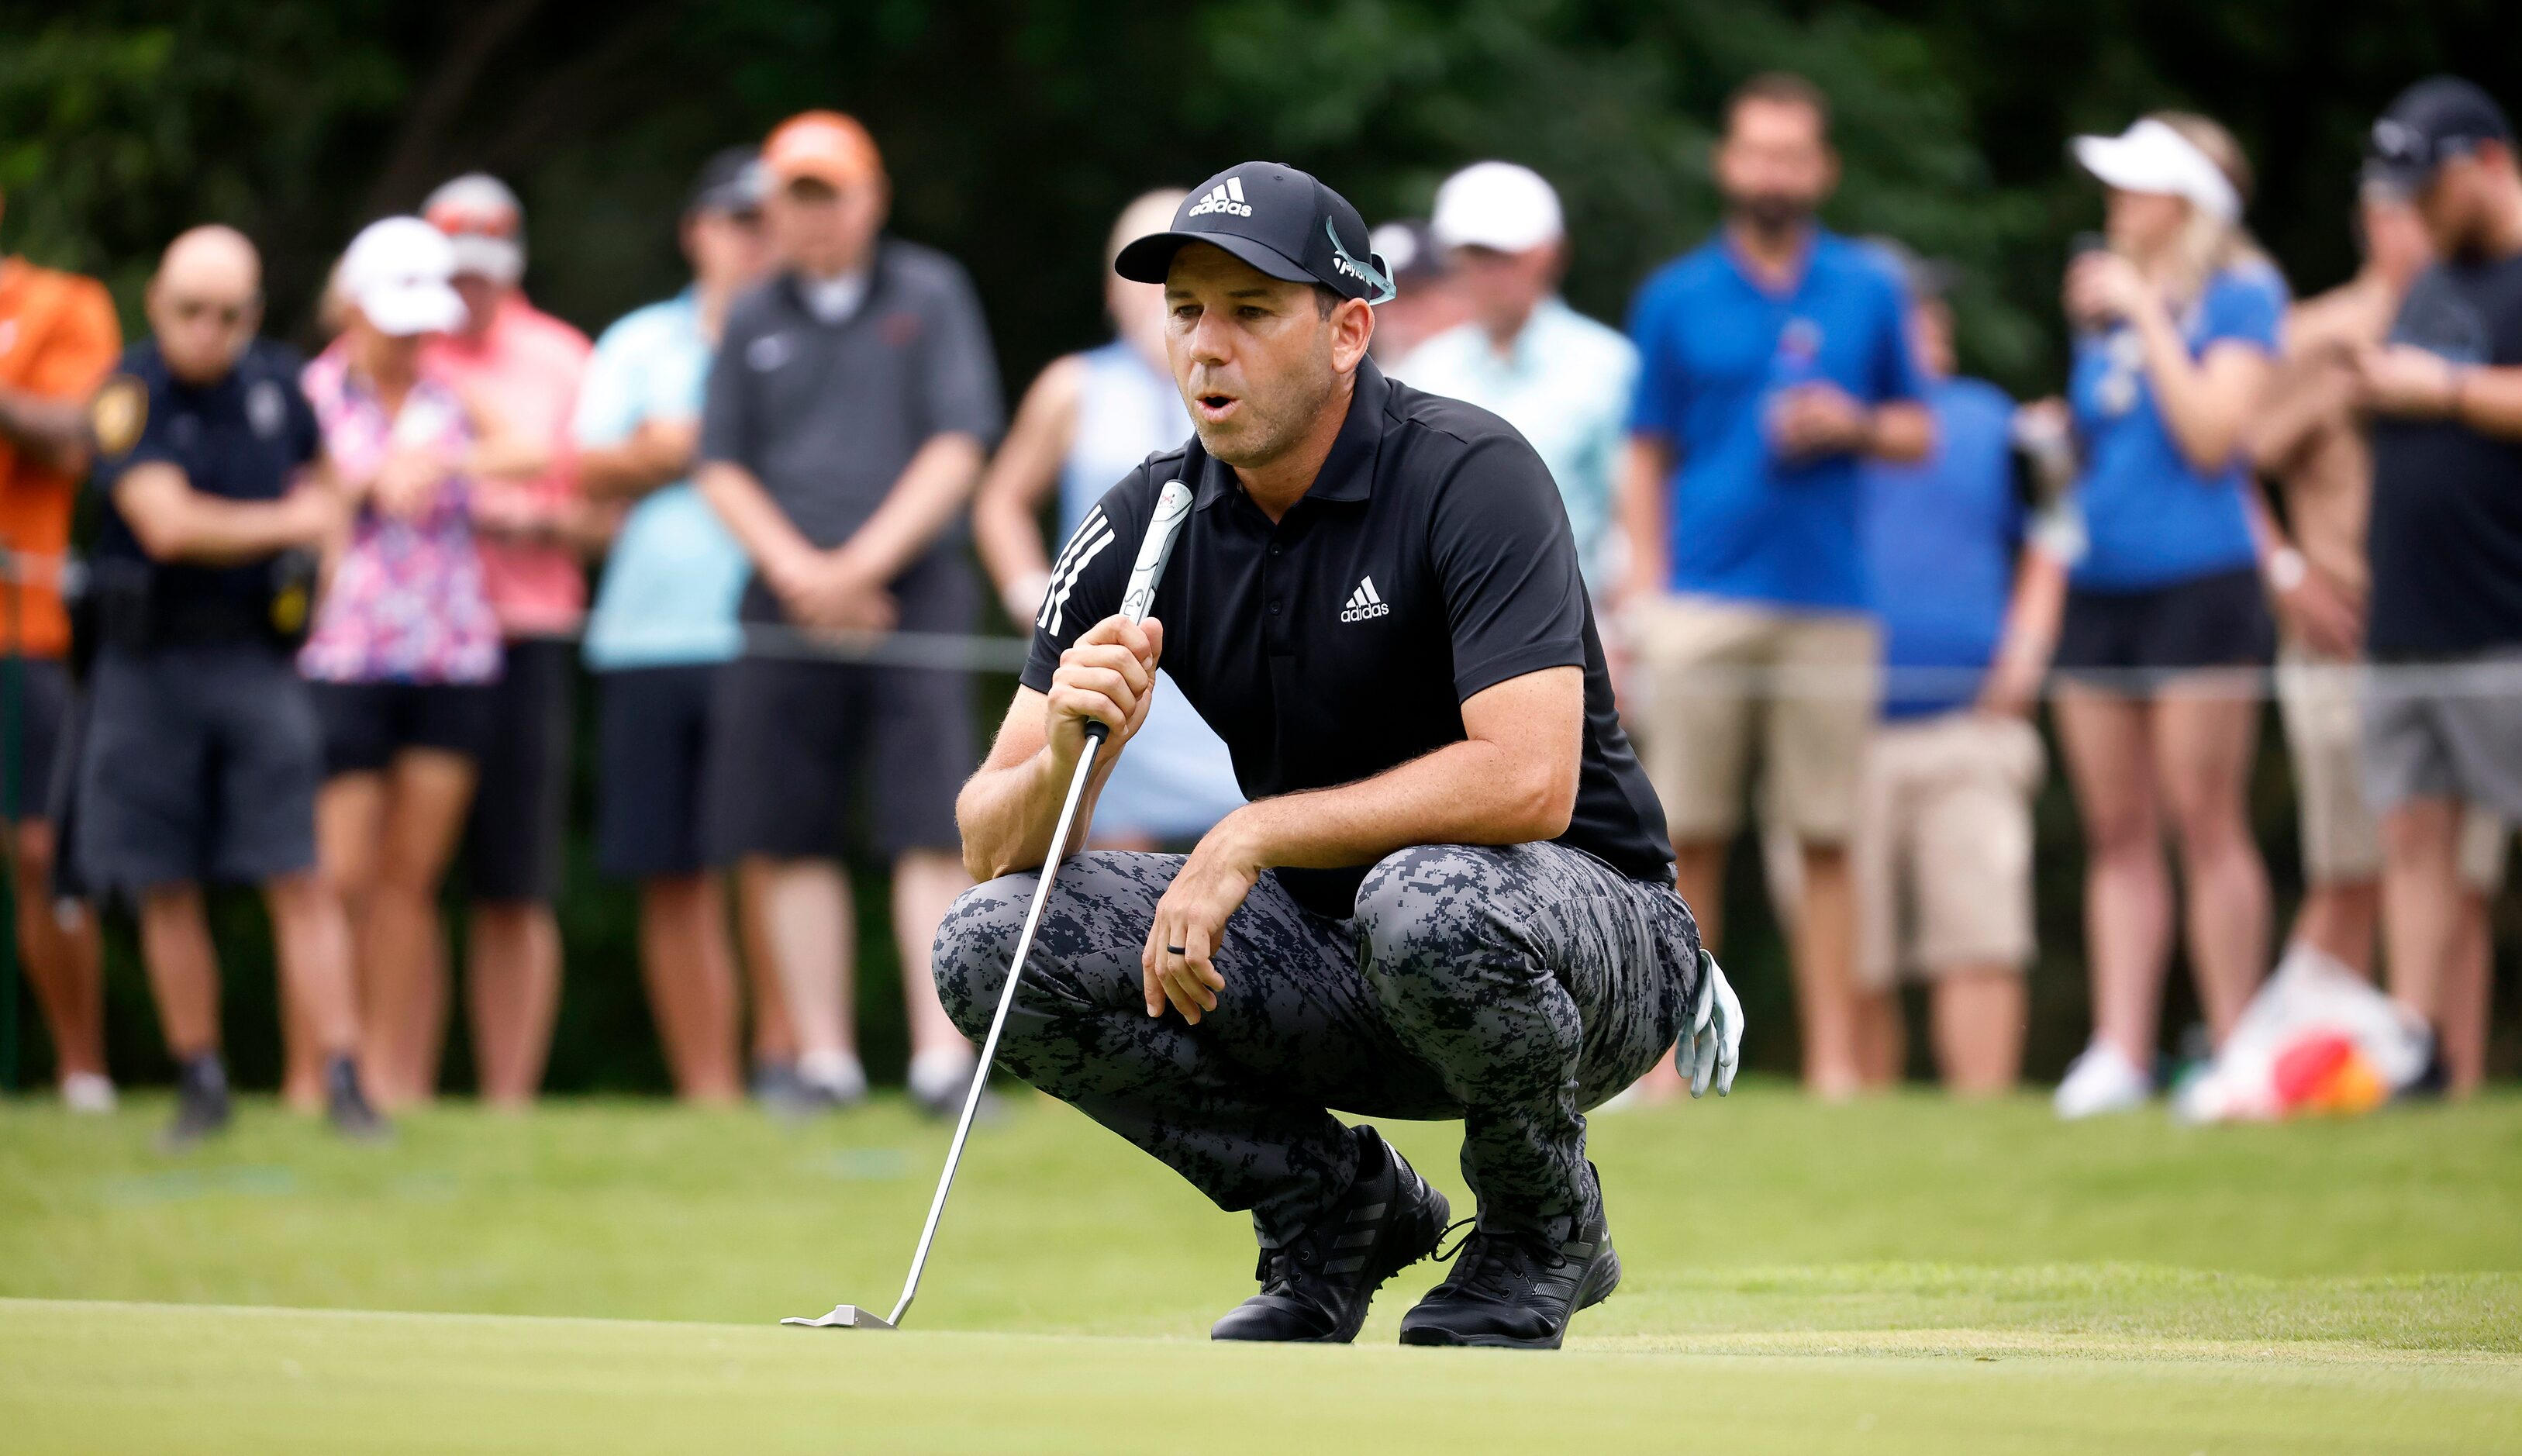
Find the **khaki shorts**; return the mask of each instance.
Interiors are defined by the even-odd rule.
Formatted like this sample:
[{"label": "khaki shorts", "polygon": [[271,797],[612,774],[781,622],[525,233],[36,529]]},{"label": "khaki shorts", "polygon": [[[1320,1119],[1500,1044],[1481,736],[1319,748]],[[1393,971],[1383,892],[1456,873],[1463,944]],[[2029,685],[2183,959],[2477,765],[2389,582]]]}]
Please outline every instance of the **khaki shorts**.
[{"label": "khaki shorts", "polygon": [[[2302,861],[2306,879],[2312,884],[2367,882],[2381,873],[2379,822],[2363,789],[2363,700],[2358,664],[2322,658],[2290,641],[2280,650],[2275,691],[2296,781]],[[2472,805],[2465,818],[2458,857],[2464,880],[2473,888],[2492,895],[2503,882],[2509,829],[2497,816]]]},{"label": "khaki shorts", "polygon": [[1869,989],[1889,988],[1903,972],[1930,978],[1959,966],[2026,969],[2035,955],[2032,892],[2032,800],[2046,773],[2045,753],[2036,730],[2022,720],[1966,712],[1879,726],[1873,734],[1865,769],[1851,866],[1858,901],[1856,981]]},{"label": "khaki shorts", "polygon": [[1728,840],[1742,825],[1755,737],[1764,793],[1763,820],[1812,843],[1843,844],[1852,831],[1861,762],[1881,689],[1879,631],[1871,619],[1859,615],[1798,613],[1692,595],[1657,601],[1638,624],[1643,691],[1633,721],[1648,775],[1660,799],[1671,834],[1678,842]]}]

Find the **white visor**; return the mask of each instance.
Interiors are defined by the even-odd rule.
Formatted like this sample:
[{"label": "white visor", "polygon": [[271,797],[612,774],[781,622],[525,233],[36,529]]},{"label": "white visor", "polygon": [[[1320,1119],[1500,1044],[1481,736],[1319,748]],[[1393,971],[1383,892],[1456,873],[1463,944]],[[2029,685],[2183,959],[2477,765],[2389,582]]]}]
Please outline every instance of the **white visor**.
[{"label": "white visor", "polygon": [[463,301],[450,285],[455,269],[453,251],[444,235],[415,216],[382,218],[361,231],[345,253],[340,271],[342,291],[372,326],[386,334],[398,337],[458,330],[467,317]]},{"label": "white visor", "polygon": [[2078,163],[2105,185],[2125,192],[2180,197],[2225,223],[2240,219],[2240,197],[2229,179],[2206,153],[2169,124],[2153,118],[2141,118],[2117,137],[2085,135],[2073,139],[2072,153]]}]

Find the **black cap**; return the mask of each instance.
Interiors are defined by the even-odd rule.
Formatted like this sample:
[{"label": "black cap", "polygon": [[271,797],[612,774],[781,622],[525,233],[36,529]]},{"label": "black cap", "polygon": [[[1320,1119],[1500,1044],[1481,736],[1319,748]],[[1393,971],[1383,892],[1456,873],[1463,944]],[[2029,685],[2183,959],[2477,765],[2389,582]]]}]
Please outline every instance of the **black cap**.
[{"label": "black cap", "polygon": [[695,179],[685,205],[686,213],[709,211],[735,213],[759,211],[769,190],[769,178],[756,147],[732,146],[714,154],[703,165]]},{"label": "black cap", "polygon": [[1176,211],[1171,230],[1139,238],[1122,249],[1113,266],[1120,276],[1137,282],[1163,283],[1174,255],[1187,243],[1199,242],[1215,245],[1270,276],[1287,281],[1319,283],[1345,297],[1380,304],[1394,296],[1395,289],[1383,260],[1372,252],[1362,215],[1347,201],[1308,173],[1280,164],[1253,161],[1224,170],[1192,190]]},{"label": "black cap", "polygon": [[2471,152],[2481,141],[2510,142],[2512,134],[2505,113],[2486,91],[2471,82],[2453,76],[2436,76],[2416,83],[2403,92],[2371,127],[2364,178],[2410,193],[2422,189],[2445,162]]}]

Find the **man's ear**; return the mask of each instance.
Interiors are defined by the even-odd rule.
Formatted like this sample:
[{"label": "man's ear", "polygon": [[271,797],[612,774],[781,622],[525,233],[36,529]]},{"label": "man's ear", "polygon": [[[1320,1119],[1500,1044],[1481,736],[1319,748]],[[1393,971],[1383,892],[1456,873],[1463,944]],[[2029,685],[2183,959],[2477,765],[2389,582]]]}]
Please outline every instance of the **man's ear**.
[{"label": "man's ear", "polygon": [[1332,311],[1329,324],[1332,332],[1331,346],[1333,367],[1344,373],[1353,369],[1366,356],[1375,327],[1374,307],[1362,300],[1345,298]]}]

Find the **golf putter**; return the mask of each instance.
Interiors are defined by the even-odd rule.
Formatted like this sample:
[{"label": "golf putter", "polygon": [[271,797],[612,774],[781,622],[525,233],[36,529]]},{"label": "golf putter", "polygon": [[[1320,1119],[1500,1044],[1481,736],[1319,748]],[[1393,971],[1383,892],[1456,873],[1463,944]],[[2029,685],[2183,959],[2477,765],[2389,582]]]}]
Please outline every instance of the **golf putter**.
[{"label": "golf putter", "polygon": [[[1101,722],[1089,722],[1085,729],[1086,747],[1073,773],[1034,897],[1024,920],[998,1007],[979,1054],[977,1065],[899,1299],[888,1317],[877,1317],[871,1309],[843,1303],[817,1318],[786,1317],[780,1324],[799,1327],[897,1330],[914,1298],[1038,926],[1098,753],[1109,732]],[[1179,480],[1165,483],[1129,579],[1120,611],[1134,623],[1144,621],[1152,605],[1153,593],[1192,503],[1192,492]]]}]

